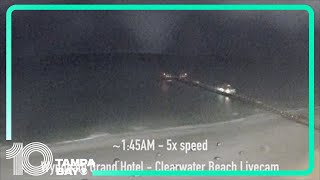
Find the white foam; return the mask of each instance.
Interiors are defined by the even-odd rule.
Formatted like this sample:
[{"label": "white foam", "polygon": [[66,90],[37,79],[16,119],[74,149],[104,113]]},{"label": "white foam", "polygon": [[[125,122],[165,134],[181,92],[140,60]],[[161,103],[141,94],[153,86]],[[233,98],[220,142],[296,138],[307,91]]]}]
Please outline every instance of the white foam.
[{"label": "white foam", "polygon": [[111,135],[108,133],[100,133],[98,134],[93,134],[85,138],[72,140],[69,140],[56,143],[54,143],[58,145],[61,144],[67,144],[77,142],[87,141],[90,140],[101,137],[105,137]]}]

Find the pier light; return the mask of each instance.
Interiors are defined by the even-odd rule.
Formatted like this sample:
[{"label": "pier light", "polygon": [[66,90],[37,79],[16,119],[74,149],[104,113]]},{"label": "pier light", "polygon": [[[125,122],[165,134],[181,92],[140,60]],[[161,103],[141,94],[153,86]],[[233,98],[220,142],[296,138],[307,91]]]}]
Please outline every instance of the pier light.
[{"label": "pier light", "polygon": [[179,78],[184,79],[182,78],[187,78],[188,74],[186,73],[181,73],[180,75],[179,73]]},{"label": "pier light", "polygon": [[236,92],[237,91],[233,88],[232,87],[230,84],[224,84],[215,88],[217,89],[215,90],[228,94],[235,94]]}]

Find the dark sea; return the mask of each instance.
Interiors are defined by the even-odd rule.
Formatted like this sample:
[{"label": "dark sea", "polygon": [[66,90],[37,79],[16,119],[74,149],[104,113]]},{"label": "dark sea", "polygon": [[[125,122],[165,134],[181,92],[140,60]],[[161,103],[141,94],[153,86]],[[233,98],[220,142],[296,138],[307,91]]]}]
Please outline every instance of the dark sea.
[{"label": "dark sea", "polygon": [[197,88],[176,82],[165,82],[159,77],[162,72],[176,74],[187,72],[190,78],[212,85],[227,83],[231,84],[238,92],[285,110],[308,109],[308,62],[301,63],[301,60],[262,60],[239,58],[225,59],[211,55],[191,56],[183,56],[159,54],[127,53],[109,53],[105,54],[66,54],[42,57],[14,57],[13,64],[12,120],[13,124],[13,140],[27,142],[31,141],[54,142],[85,138],[92,135],[109,133],[111,134],[181,126],[202,124],[233,120],[264,112],[262,109]]}]

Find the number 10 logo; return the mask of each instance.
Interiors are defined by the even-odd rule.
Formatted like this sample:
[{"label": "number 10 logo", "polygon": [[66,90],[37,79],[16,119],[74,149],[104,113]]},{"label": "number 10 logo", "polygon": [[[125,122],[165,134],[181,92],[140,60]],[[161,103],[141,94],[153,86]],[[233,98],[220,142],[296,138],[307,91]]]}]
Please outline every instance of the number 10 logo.
[{"label": "number 10 logo", "polygon": [[[6,159],[13,159],[13,175],[23,175],[23,171],[30,175],[35,176],[39,176],[44,174],[49,171],[52,165],[53,161],[53,156],[51,150],[45,144],[38,142],[32,142],[23,147],[23,143],[13,143],[13,145],[10,149],[6,150]],[[34,166],[30,163],[29,158],[30,154],[34,152],[38,152],[41,153],[44,159],[43,160],[39,166]]]}]

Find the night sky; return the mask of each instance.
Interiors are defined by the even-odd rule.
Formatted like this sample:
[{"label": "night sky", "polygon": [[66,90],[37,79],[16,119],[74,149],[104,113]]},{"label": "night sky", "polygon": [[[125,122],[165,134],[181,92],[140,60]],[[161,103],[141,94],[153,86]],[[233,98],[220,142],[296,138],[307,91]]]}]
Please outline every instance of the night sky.
[{"label": "night sky", "polygon": [[[123,52],[156,53],[167,54],[190,55],[215,54],[219,55],[227,53],[232,49],[233,55],[238,56],[244,51],[265,51],[261,53],[273,53],[273,55],[281,55],[281,53],[289,55],[296,56],[296,54],[284,52],[281,50],[294,51],[298,54],[302,54],[307,46],[307,13],[303,12],[287,12],[283,11],[263,12],[244,11],[214,12],[207,11],[203,12],[196,12],[186,11],[182,12],[174,11],[169,12],[153,11],[120,11],[116,12],[106,11],[93,12],[87,11],[76,11],[66,12],[62,11],[40,12],[27,12],[19,11],[14,13],[13,30],[13,37],[14,41],[13,45],[14,53],[23,56],[35,56],[51,54],[80,53],[94,53]],[[267,47],[271,52],[266,52]]]}]

